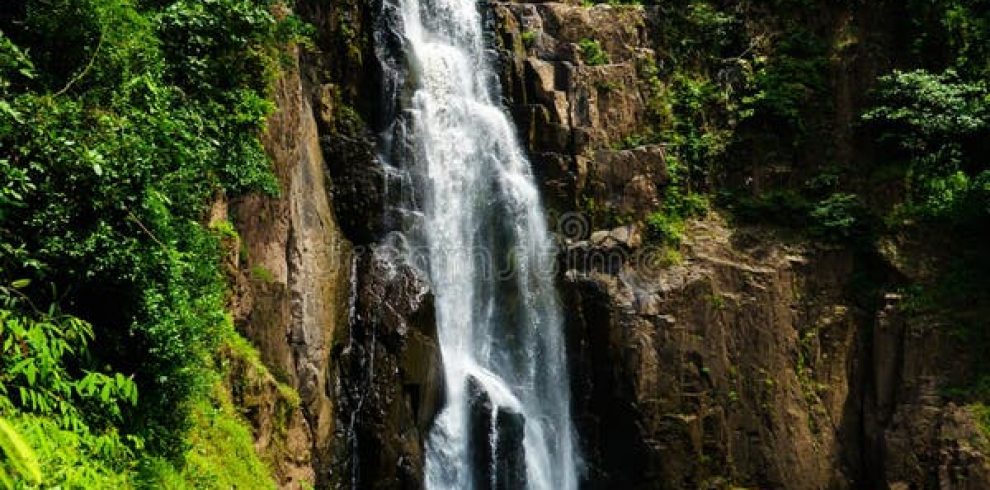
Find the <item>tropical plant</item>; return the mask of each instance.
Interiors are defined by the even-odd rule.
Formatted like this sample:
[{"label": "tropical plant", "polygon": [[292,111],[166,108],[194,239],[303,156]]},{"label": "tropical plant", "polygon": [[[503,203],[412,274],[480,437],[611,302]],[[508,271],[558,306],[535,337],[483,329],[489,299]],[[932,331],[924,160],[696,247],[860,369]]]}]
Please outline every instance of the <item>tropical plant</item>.
[{"label": "tropical plant", "polygon": [[40,484],[42,480],[41,470],[36,456],[30,447],[10,424],[0,417],[0,453],[3,457],[0,461],[0,485],[5,489],[16,489],[15,480],[22,480],[29,484]]}]

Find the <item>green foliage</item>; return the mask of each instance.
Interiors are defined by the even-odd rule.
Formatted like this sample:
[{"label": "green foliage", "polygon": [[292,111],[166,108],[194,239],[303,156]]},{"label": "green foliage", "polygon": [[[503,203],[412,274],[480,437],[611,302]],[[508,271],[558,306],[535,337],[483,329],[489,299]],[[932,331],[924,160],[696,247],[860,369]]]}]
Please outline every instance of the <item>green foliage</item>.
[{"label": "green foliage", "polygon": [[986,78],[990,73],[990,7],[986,0],[908,0],[906,10],[911,13],[908,37],[913,40],[911,47],[915,56],[921,60],[924,68],[940,71],[951,67],[967,77],[975,79]]},{"label": "green foliage", "polygon": [[979,423],[981,428],[986,436],[990,438],[990,407],[982,403],[976,403],[969,406],[969,408],[976,418]]},{"label": "green foliage", "polygon": [[726,196],[721,199],[721,204],[733,212],[734,217],[744,222],[766,223],[786,227],[800,227],[804,225],[811,209],[811,205],[805,196],[795,190],[773,190],[756,195]]},{"label": "green foliage", "polygon": [[35,449],[40,462],[45,488],[87,489],[96,488],[130,488],[130,473],[135,455],[129,447],[123,443],[114,431],[103,433],[65,429],[52,419],[39,416],[21,416],[12,420],[29,445]]},{"label": "green foliage", "polygon": [[646,220],[647,229],[649,238],[657,242],[667,245],[678,246],[683,238],[684,227],[683,218],[675,214],[671,214],[661,211],[650,214]]},{"label": "green foliage", "polygon": [[869,211],[858,195],[852,193],[834,192],[826,194],[821,199],[814,199],[815,192],[810,189],[797,189],[774,190],[755,195],[736,196],[724,197],[720,203],[733,212],[734,217],[742,222],[770,224],[802,231],[813,237],[827,241],[848,244],[864,244],[872,235],[873,220]]},{"label": "green foliage", "polygon": [[7,489],[15,489],[15,478],[30,484],[39,484],[43,481],[36,454],[12,426],[5,420],[0,417],[0,453],[3,457],[0,461],[0,487]]},{"label": "green foliage", "polygon": [[846,241],[851,238],[866,235],[867,210],[857,195],[848,193],[834,193],[813,205],[809,212],[810,224],[810,231],[816,235],[834,241]]},{"label": "green foliage", "polygon": [[591,66],[596,66],[608,64],[610,62],[607,52],[605,52],[598,40],[588,38],[584,38],[579,41],[578,45],[581,51],[582,56],[585,63]]},{"label": "green foliage", "polygon": [[661,17],[664,23],[663,28],[659,32],[661,44],[669,50],[662,54],[666,61],[678,68],[687,69],[697,72],[703,72],[716,60],[740,54],[734,50],[742,43],[743,34],[741,30],[743,26],[742,20],[732,9],[723,7],[716,2],[705,0],[677,0],[660,3]]},{"label": "green foliage", "polygon": [[661,209],[647,216],[646,221],[647,237],[653,242],[673,247],[678,246],[683,238],[685,219],[696,216],[701,216],[707,213],[710,205],[706,196],[692,191],[685,187],[683,172],[676,158],[668,158],[668,169],[670,181],[664,190],[663,205]]},{"label": "green foliage", "polygon": [[141,488],[194,489],[272,489],[276,487],[270,476],[271,470],[261,462],[254,450],[252,432],[239,416],[229,397],[219,385],[215,385],[213,393],[194,402],[190,410],[192,424],[187,436],[192,448],[182,455],[183,465],[178,468],[165,459],[153,458],[143,461],[135,480]]},{"label": "green foliage", "polygon": [[524,30],[521,35],[521,39],[523,43],[526,48],[530,48],[534,45],[538,35],[537,31],[529,30]]},{"label": "green foliage", "polygon": [[825,44],[803,28],[788,33],[786,38],[776,44],[774,52],[768,56],[755,59],[753,65],[755,69],[746,94],[741,100],[741,115],[745,118],[761,118],[778,130],[787,128],[799,134],[806,130],[805,111],[817,105],[825,92],[827,68]]},{"label": "green foliage", "polygon": [[615,149],[634,149],[642,146],[648,143],[648,139],[646,136],[638,134],[633,134],[625,136],[621,141],[614,145]]},{"label": "green foliage", "polygon": [[[87,368],[89,359],[87,345],[93,336],[92,326],[79,318],[55,313],[54,308],[46,313],[36,312],[32,315],[23,315],[0,307],[0,413],[19,414],[14,421],[30,446],[36,448],[41,462],[46,484],[68,488],[85,488],[102,487],[100,482],[109,481],[104,487],[110,487],[126,481],[126,462],[134,458],[133,449],[143,448],[142,438],[134,436],[121,437],[117,428],[122,421],[123,410],[137,403],[137,388],[133,380],[118,373],[105,373]],[[17,292],[9,288],[0,288],[10,308],[19,302],[11,299]],[[28,287],[28,281],[16,281],[11,287]]]},{"label": "green foliage", "polygon": [[606,4],[613,7],[628,6],[640,6],[644,4],[644,0],[581,0],[581,5],[589,8],[599,4]]},{"label": "green foliage", "polygon": [[672,119],[669,130],[664,133],[664,139],[670,143],[679,162],[685,165],[683,180],[698,187],[706,187],[715,163],[724,156],[732,136],[731,129],[720,127],[712,121],[712,117],[728,110],[732,103],[728,98],[728,94],[706,77],[675,74],[672,81],[671,100]]},{"label": "green foliage", "polygon": [[256,265],[251,268],[251,277],[257,280],[268,283],[274,282],[274,277],[271,271],[261,265]]},{"label": "green foliage", "polygon": [[[782,1],[736,4],[703,0],[678,0],[659,3],[661,25],[657,32],[660,47],[654,59],[640,58],[639,73],[647,93],[647,105],[654,130],[648,139],[668,143],[668,159],[673,158],[680,169],[680,193],[686,195],[712,192],[717,181],[728,176],[731,183],[734,171],[770,162],[786,164],[797,156],[829,109],[826,96],[830,66],[827,37],[817,31],[814,22],[821,14],[820,5],[801,1]],[[766,207],[755,198],[737,192],[736,197],[750,202],[730,202],[736,209]],[[803,203],[794,220],[807,219],[808,206]],[[820,196],[809,196],[802,201],[816,200]],[[771,200],[787,197],[770,195]],[[761,163],[753,161],[758,154]]]},{"label": "green foliage", "polygon": [[888,157],[900,163],[906,170],[907,205],[911,214],[931,219],[987,218],[986,177],[988,153],[984,143],[990,135],[990,91],[984,81],[965,82],[952,70],[939,75],[918,70],[910,72],[897,71],[880,79],[876,106],[864,114],[863,118],[875,133]]},{"label": "green foliage", "polygon": [[[0,203],[0,411],[16,421],[39,454],[46,477],[71,489],[106,480],[115,486],[134,468],[137,450],[149,451],[170,464],[188,451],[189,411],[214,385],[212,355],[218,347],[218,330],[225,324],[225,285],[220,266],[222,242],[237,236],[230,224],[205,225],[209,201],[218,196],[258,191],[276,194],[278,187],[259,137],[272,106],[270,94],[282,60],[280,44],[305,41],[312,29],[293,16],[276,17],[274,0],[26,0],[0,19]],[[58,305],[42,313],[34,305]]]},{"label": "green foliage", "polygon": [[18,315],[11,311],[0,309],[0,365],[0,396],[11,400],[12,404],[21,410],[52,417],[66,428],[79,431],[86,430],[87,422],[79,407],[85,405],[102,421],[111,423],[120,421],[122,406],[137,404],[137,388],[132,380],[118,373],[112,375],[86,370],[77,375],[70,373],[66,366],[73,355],[77,359],[85,354],[88,341],[93,337],[92,326],[77,317],[47,314],[38,319]]},{"label": "green foliage", "polygon": [[668,158],[675,158],[681,169],[681,187],[690,193],[709,192],[714,171],[722,161],[734,137],[735,127],[741,118],[739,113],[740,97],[748,76],[750,62],[738,56],[749,51],[744,45],[743,23],[732,9],[723,8],[712,2],[697,0],[683,0],[661,5],[663,25],[659,32],[664,50],[658,51],[656,57],[640,57],[637,69],[646,89],[648,114],[654,131],[646,136],[647,140],[662,142],[668,144]]},{"label": "green foliage", "polygon": [[[134,479],[138,486],[146,488],[195,489],[208,488],[215,489],[238,488],[263,489],[274,488],[270,471],[255,452],[253,435],[232,401],[228,389],[236,393],[245,388],[238,383],[250,384],[256,381],[252,376],[233,380],[233,386],[223,386],[223,379],[230,379],[230,364],[232,359],[249,364],[254,371],[253,375],[262,378],[269,374],[255,347],[235,331],[231,317],[227,315],[216,334],[222,344],[210,361],[216,367],[212,373],[209,389],[188,402],[191,424],[186,437],[190,447],[178,457],[182,464],[176,465],[164,458],[153,457],[142,460],[136,472]],[[287,410],[299,407],[299,396],[289,387],[279,384],[279,393],[287,402]],[[283,430],[277,424],[275,430]]]}]

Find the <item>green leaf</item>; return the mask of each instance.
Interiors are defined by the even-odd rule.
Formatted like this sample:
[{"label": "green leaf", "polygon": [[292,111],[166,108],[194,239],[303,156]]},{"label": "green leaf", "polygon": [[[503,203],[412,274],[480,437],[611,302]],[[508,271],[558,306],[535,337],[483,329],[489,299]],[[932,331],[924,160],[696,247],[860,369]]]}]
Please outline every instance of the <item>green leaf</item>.
[{"label": "green leaf", "polygon": [[27,287],[31,284],[31,280],[29,279],[19,279],[12,282],[11,285],[14,289],[23,289]]},{"label": "green leaf", "polygon": [[24,373],[28,381],[28,385],[34,387],[38,372],[37,367],[32,364],[27,366]]},{"label": "green leaf", "polygon": [[40,484],[42,480],[42,476],[36,455],[9,423],[5,419],[0,419],[0,448],[6,456],[13,469],[31,483]]},{"label": "green leaf", "polygon": [[16,110],[5,100],[0,100],[0,111],[8,115],[18,123],[22,125],[23,121],[20,113]]}]

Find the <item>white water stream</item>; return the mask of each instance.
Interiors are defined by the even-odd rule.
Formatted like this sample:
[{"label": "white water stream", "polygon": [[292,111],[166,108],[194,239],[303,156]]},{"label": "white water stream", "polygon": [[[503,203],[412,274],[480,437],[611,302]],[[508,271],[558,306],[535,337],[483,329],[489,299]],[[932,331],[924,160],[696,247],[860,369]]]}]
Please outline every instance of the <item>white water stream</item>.
[{"label": "white water stream", "polygon": [[[505,486],[504,469],[492,463],[490,482],[476,482],[471,433],[469,379],[482,388],[494,405],[492,420],[500,409],[524,416],[523,440],[526,487],[537,490],[570,490],[577,487],[577,457],[569,406],[570,398],[561,313],[554,285],[554,254],[539,196],[529,164],[517,140],[514,127],[498,101],[498,86],[487,56],[479,4],[474,0],[391,0],[387,4],[402,25],[389,27],[399,35],[405,61],[400,83],[406,87],[395,134],[405,148],[401,163],[415,181],[416,224],[409,226],[410,242],[425,255],[424,266],[434,290],[438,330],[445,376],[445,404],[428,436],[425,483],[431,490]],[[497,432],[485,443],[498,445]]]}]

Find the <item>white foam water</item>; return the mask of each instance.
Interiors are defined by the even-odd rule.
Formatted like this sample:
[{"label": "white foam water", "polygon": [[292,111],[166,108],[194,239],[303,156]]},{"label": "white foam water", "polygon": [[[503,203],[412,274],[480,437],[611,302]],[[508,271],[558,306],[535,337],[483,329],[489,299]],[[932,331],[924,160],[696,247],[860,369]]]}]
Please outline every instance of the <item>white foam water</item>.
[{"label": "white foam water", "polygon": [[[426,443],[425,484],[430,489],[467,489],[498,486],[506,469],[494,464],[484,472],[492,481],[477,483],[471,444],[500,444],[495,419],[499,409],[523,415],[522,445],[526,488],[538,490],[569,490],[577,487],[578,459],[570,413],[570,395],[561,312],[554,285],[554,252],[534,178],[511,123],[497,97],[499,90],[486,50],[481,14],[476,0],[386,0],[395,24],[388,27],[399,41],[404,61],[391,74],[386,66],[386,87],[391,86],[401,106],[389,137],[403,148],[397,165],[408,171],[414,184],[415,223],[405,225],[411,243],[422,251],[421,263],[432,284],[445,380],[445,404],[435,421]],[[469,381],[484,391],[492,405],[492,434],[484,442],[471,437],[471,401]]]}]

